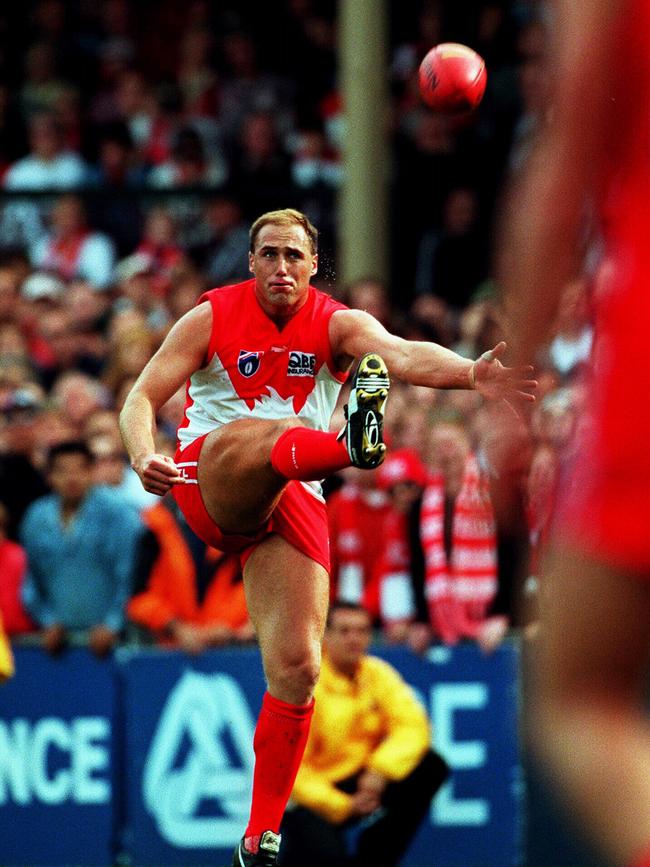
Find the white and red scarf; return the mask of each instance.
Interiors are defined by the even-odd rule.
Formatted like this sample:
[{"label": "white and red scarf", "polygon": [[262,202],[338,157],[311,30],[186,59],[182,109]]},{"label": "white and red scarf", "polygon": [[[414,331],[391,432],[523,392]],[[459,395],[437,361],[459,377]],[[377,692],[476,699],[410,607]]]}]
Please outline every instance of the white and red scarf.
[{"label": "white and red scarf", "polygon": [[84,229],[79,231],[69,238],[61,239],[53,238],[48,244],[43,263],[44,269],[55,271],[66,280],[71,280],[78,275],[79,262],[82,250],[91,232]]},{"label": "white and red scarf", "polygon": [[452,644],[464,636],[475,639],[497,591],[497,551],[495,522],[486,479],[481,473],[475,456],[470,455],[466,462],[461,488],[454,505],[453,514],[451,556],[447,558],[444,536],[445,504],[445,482],[442,476],[433,476],[424,492],[421,511],[421,538],[425,559],[425,592],[432,626],[445,643]]}]

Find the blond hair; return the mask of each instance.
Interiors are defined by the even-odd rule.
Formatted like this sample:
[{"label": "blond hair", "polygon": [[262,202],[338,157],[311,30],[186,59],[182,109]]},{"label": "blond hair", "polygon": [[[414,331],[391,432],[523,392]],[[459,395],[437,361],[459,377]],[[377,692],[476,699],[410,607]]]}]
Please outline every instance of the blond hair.
[{"label": "blond hair", "polygon": [[315,255],[318,249],[318,231],[311,222],[306,215],[292,208],[287,208],[267,212],[258,217],[252,225],[249,232],[250,242],[250,251],[254,252],[257,238],[262,228],[269,224],[281,226],[299,225],[303,228],[308,238],[312,254]]}]

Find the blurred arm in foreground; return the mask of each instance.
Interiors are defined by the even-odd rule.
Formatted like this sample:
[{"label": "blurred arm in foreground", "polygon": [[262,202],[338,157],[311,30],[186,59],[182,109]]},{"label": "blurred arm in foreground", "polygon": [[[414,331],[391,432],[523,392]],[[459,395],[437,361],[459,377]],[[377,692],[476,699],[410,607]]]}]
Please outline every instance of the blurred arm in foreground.
[{"label": "blurred arm in foreground", "polygon": [[530,720],[532,743],[543,763],[562,788],[577,819],[616,864],[650,866],[650,728],[642,710],[650,640],[650,538],[640,519],[650,500],[650,414],[639,397],[647,383],[647,333],[650,317],[647,287],[650,274],[648,196],[650,189],[650,120],[646,111],[650,94],[650,6],[641,0],[568,0],[552,4],[554,44],[548,67],[552,76],[552,110],[527,168],[514,190],[501,248],[501,277],[514,330],[512,341],[516,364],[532,359],[555,316],[560,292],[579,265],[580,235],[587,206],[595,207],[603,223],[609,285],[597,299],[599,361],[589,401],[593,422],[576,457],[571,483],[565,481],[551,546],[542,571],[546,589],[542,597],[540,645],[537,649],[533,704]]}]

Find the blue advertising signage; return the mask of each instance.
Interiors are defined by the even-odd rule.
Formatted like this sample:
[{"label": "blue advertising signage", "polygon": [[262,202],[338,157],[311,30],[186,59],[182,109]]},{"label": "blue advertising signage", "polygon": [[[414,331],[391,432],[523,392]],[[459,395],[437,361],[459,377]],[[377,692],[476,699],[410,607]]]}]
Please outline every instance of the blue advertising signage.
[{"label": "blue advertising signage", "polygon": [[[37,647],[16,649],[17,676],[0,689],[0,865],[109,865],[120,855],[135,865],[228,864],[248,818],[253,768],[253,735],[265,685],[258,650],[220,650],[197,657],[155,649],[121,649],[112,660],[99,661],[85,649],[72,649],[53,659]],[[434,728],[434,745],[451,766],[452,776],[434,799],[428,817],[403,860],[403,867],[422,867],[433,864],[451,867],[504,867],[520,863],[521,782],[517,748],[517,647],[513,642],[486,658],[475,647],[433,648],[426,657],[418,657],[403,648],[375,648],[375,652],[396,666],[427,707]]]},{"label": "blue advertising signage", "polygon": [[432,802],[429,816],[404,859],[404,865],[440,864],[449,867],[502,867],[520,863],[522,848],[523,787],[518,750],[518,645],[508,642],[488,657],[469,644],[453,648],[433,647],[423,659],[402,648],[377,649],[377,653],[396,667],[425,703],[432,723],[434,747],[445,758],[451,769],[450,777]]},{"label": "blue advertising signage", "polygon": [[[252,739],[264,688],[258,652],[252,651],[223,651],[192,659],[181,654],[138,654],[125,661],[123,669],[127,726],[125,747],[128,776],[126,849],[137,865],[226,864],[245,826],[248,814],[253,765]],[[517,746],[516,647],[508,644],[488,658],[469,645],[453,649],[435,648],[423,659],[402,648],[383,648],[377,653],[394,665],[425,702],[433,723],[435,746],[451,766],[452,775],[432,804],[430,815],[402,863],[406,865],[440,864],[446,867],[501,867],[518,863],[521,846],[520,835],[521,791]]]},{"label": "blue advertising signage", "polygon": [[114,863],[114,770],[113,722],[116,699],[116,679],[112,661],[99,661],[84,650],[72,649],[53,659],[37,648],[17,648],[16,653],[16,677],[0,688],[0,814],[2,818],[0,840],[0,863],[16,865],[108,865]]},{"label": "blue advertising signage", "polygon": [[128,769],[126,851],[137,865],[227,864],[248,820],[254,758],[252,744],[256,720],[265,687],[259,653],[253,649],[216,652],[193,658],[180,653],[140,652],[123,661],[124,706],[127,722],[125,736],[126,765]]}]

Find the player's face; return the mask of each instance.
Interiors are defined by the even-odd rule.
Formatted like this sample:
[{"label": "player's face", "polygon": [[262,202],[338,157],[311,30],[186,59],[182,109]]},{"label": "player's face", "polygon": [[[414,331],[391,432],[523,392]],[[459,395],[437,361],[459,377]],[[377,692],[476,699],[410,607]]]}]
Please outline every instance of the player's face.
[{"label": "player's face", "polygon": [[328,656],[332,664],[337,668],[343,671],[353,671],[367,651],[371,640],[371,625],[369,615],[364,611],[340,609],[333,612],[331,616],[331,621],[326,632],[326,643]]},{"label": "player's face", "polygon": [[312,253],[308,237],[301,225],[284,226],[267,224],[260,231],[257,237],[255,250],[249,256],[250,269],[256,280],[256,293],[262,307],[271,316],[287,316],[298,310],[306,300],[310,279],[317,271],[318,256]]}]

